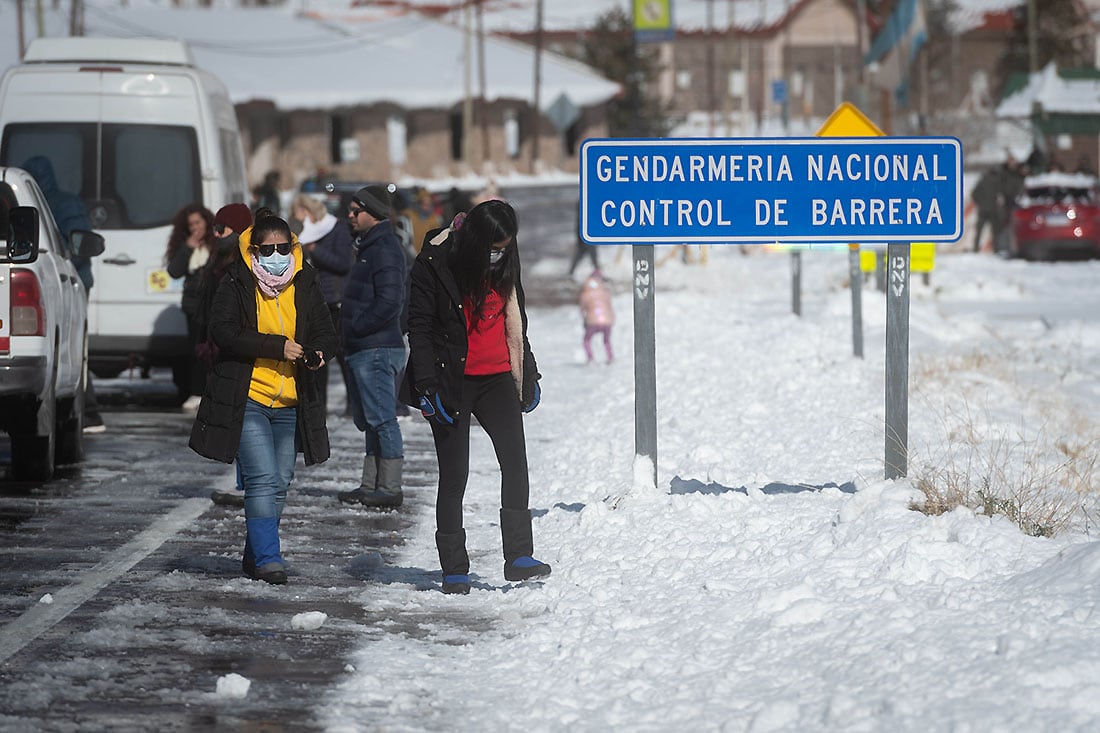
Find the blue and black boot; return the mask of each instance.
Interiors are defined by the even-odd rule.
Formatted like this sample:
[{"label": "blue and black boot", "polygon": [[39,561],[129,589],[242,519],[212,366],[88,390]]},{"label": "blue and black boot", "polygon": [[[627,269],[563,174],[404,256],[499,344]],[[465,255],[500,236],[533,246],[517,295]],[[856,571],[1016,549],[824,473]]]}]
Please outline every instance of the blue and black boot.
[{"label": "blue and black boot", "polygon": [[448,533],[436,532],[436,542],[443,576],[442,589],[445,594],[466,594],[470,593],[469,559],[466,549],[466,531],[462,529],[454,533]]},{"label": "blue and black boot", "polygon": [[287,584],[285,564],[281,555],[278,530],[279,517],[246,518],[246,527],[247,535],[244,555],[242,559],[242,569],[248,577],[276,585]]},{"label": "blue and black boot", "polygon": [[500,509],[503,548],[505,561],[504,566],[504,578],[511,582],[525,581],[537,577],[550,576],[552,566],[533,558],[533,545],[530,510]]}]

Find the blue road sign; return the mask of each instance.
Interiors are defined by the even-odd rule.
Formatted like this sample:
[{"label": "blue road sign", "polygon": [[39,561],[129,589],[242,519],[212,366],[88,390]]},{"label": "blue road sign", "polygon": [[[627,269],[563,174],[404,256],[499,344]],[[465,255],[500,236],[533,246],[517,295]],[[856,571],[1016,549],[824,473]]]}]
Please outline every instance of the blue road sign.
[{"label": "blue road sign", "polygon": [[951,137],[894,138],[829,138],[624,140],[594,139],[583,142],[581,153],[580,237],[591,244],[774,243],[956,241],[961,237],[963,209],[961,144]]},{"label": "blue road sign", "polygon": [[773,80],[771,84],[772,92],[772,101],[778,104],[781,104],[787,101],[787,88],[785,80],[779,79],[781,80]]}]

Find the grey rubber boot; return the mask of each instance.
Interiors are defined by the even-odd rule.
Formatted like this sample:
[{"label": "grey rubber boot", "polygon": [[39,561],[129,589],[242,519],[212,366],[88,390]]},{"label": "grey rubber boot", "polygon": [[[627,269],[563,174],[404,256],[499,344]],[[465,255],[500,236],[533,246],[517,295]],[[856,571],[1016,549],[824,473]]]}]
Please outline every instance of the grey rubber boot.
[{"label": "grey rubber boot", "polygon": [[352,491],[340,492],[338,496],[339,500],[346,503],[363,503],[363,499],[377,489],[379,478],[379,459],[373,455],[364,455],[363,460],[361,483],[360,487]]},{"label": "grey rubber boot", "polygon": [[379,462],[377,487],[370,491],[365,492],[357,500],[362,505],[370,508],[389,509],[400,507],[403,501],[402,478],[404,458],[381,458]]}]

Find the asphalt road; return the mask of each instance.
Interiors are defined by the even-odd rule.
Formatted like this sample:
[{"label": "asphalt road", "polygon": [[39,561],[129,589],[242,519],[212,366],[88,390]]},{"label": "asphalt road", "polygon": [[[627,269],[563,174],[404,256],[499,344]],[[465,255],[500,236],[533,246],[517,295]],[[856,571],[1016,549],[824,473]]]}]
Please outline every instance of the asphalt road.
[{"label": "asphalt road", "polygon": [[[473,618],[434,619],[415,609],[381,619],[368,616],[360,596],[374,584],[396,582],[439,593],[438,568],[404,568],[392,561],[414,513],[433,507],[437,474],[429,427],[418,416],[401,420],[406,452],[404,508],[396,512],[376,512],[340,505],[335,493],[358,486],[363,439],[349,419],[334,411],[328,416],[333,457],[322,465],[305,469],[300,462],[284,513],[281,533],[290,569],[289,585],[278,588],[244,578],[239,567],[244,534],[243,511],[212,504],[212,490],[233,490],[233,467],[200,458],[186,447],[193,415],[176,407],[169,372],[155,369],[147,380],[136,369],[111,380],[95,380],[108,431],[86,437],[86,459],[81,465],[58,467],[54,480],[44,485],[17,483],[10,478],[10,441],[0,432],[0,731],[151,731],[196,730],[305,731],[319,729],[317,707],[350,664],[349,654],[370,634],[422,635],[424,625],[456,624],[473,633],[486,627],[488,620]],[[574,305],[577,284],[566,275],[564,259],[526,282],[529,305]],[[215,695],[218,679],[233,672],[252,681],[243,700]],[[320,629],[295,629],[287,622],[297,614],[319,611],[328,615]],[[329,409],[344,408],[343,389],[335,387]]]},{"label": "asphalt road", "polygon": [[[423,619],[411,614],[382,624],[367,616],[358,597],[379,574],[438,593],[436,569],[396,568],[389,560],[417,503],[434,503],[436,475],[429,428],[419,418],[401,421],[406,443],[406,507],[394,513],[340,506],[335,492],[357,486],[361,463],[361,435],[346,417],[329,415],[334,457],[324,464],[297,472],[284,516],[282,536],[291,571],[289,585],[279,588],[242,578],[243,510],[214,506],[209,493],[234,486],[232,467],[200,458],[185,447],[193,415],[163,405],[172,401],[169,376],[155,373],[150,380],[120,378],[97,383],[109,431],[88,437],[86,462],[59,470],[58,478],[43,486],[16,484],[6,476],[11,446],[0,437],[0,731],[315,730],[315,709],[349,664],[348,656],[369,626],[398,634],[416,634]],[[244,700],[215,696],[217,678],[234,672],[253,681]],[[318,611],[329,616],[319,629],[295,629],[288,622],[295,614]]]}]

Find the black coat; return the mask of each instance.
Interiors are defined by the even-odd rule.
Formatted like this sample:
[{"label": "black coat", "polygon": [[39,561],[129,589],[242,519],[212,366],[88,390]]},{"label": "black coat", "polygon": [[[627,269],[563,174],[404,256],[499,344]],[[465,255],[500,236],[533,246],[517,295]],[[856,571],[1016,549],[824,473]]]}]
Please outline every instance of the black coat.
[{"label": "black coat", "polygon": [[[419,395],[438,391],[444,404],[455,410],[461,405],[463,379],[468,348],[467,327],[462,298],[448,263],[452,242],[450,237],[440,245],[432,245],[429,240],[441,230],[433,230],[428,235],[411,271],[408,316],[410,353],[400,394],[402,402],[418,407]],[[529,404],[533,398],[535,385],[540,376],[527,336],[528,319],[525,310],[525,299],[521,282],[517,278],[514,295],[522,327],[522,387],[517,390],[517,397],[522,405]]]},{"label": "black coat", "polygon": [[[228,268],[217,290],[211,312],[209,334],[219,349],[217,361],[208,377],[204,394],[191,432],[190,447],[202,456],[231,464],[237,455],[254,362],[257,358],[282,359],[286,336],[260,333],[257,328],[256,283],[248,265],[239,259]],[[327,362],[337,352],[337,342],[329,310],[323,299],[315,269],[307,263],[294,279],[294,303],[296,311],[295,337],[297,342],[310,349],[322,351]],[[329,443],[324,408],[315,373],[299,363],[296,372],[296,389],[298,397],[297,443],[307,465],[323,462],[329,457]]]}]

